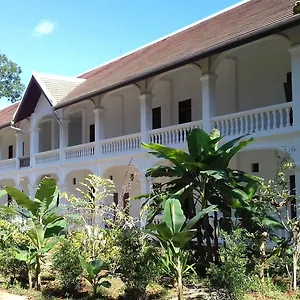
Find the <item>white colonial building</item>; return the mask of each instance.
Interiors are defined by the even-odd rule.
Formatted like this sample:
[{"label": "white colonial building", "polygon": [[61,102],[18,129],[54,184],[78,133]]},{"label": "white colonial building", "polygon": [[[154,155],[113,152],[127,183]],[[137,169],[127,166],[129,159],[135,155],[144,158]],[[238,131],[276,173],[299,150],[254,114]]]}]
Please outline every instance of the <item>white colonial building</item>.
[{"label": "white colonial building", "polygon": [[[294,1],[251,0],[244,1],[217,14],[107,63],[74,77],[66,77],[34,73],[28,85],[22,101],[0,111],[0,186],[13,185],[32,196],[42,177],[48,175],[56,178],[61,191],[75,192],[75,188],[90,172],[113,180],[120,195],[126,176],[132,180],[129,197],[147,192],[150,185],[144,174],[146,169],[160,162],[141,148],[141,142],[156,142],[173,147],[186,148],[186,131],[192,128],[202,128],[208,132],[217,127],[228,140],[249,132],[256,140],[234,159],[232,166],[271,179],[277,168],[276,153],[289,152],[297,168],[290,172],[291,188],[295,185],[300,193],[300,15],[293,13]],[[130,213],[137,214],[140,203],[134,202]]]}]

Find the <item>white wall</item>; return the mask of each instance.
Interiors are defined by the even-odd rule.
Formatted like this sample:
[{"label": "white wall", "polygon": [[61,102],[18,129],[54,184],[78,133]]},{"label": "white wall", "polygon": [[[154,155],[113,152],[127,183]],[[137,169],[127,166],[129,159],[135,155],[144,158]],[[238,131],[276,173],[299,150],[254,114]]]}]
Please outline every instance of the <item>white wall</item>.
[{"label": "white wall", "polygon": [[288,51],[287,45],[280,40],[273,40],[251,45],[242,49],[239,54],[237,59],[238,77],[238,110],[241,111],[285,102],[284,88],[283,84],[286,80],[286,73],[291,71],[290,55]]},{"label": "white wall", "polygon": [[192,68],[188,68],[186,69],[182,69],[175,73],[171,75],[172,83],[172,89],[171,94],[172,104],[171,102],[172,108],[171,122],[173,126],[174,125],[178,124],[178,102],[189,99],[191,99],[192,105],[192,121],[201,120],[202,118],[202,106],[201,102],[202,96],[200,75],[200,71],[196,69]]},{"label": "white wall", "polygon": [[11,144],[13,147],[13,157],[17,156],[16,155],[16,141],[15,130],[12,129],[8,127],[2,130],[1,133],[2,138],[0,146],[1,149],[2,159],[8,159],[8,148]]},{"label": "white wall", "polygon": [[101,106],[105,108],[104,117],[104,126],[105,138],[109,138],[121,136],[135,133],[140,132],[140,109],[139,90],[129,87],[124,89],[120,90],[119,94],[114,94],[107,97],[101,102]]}]

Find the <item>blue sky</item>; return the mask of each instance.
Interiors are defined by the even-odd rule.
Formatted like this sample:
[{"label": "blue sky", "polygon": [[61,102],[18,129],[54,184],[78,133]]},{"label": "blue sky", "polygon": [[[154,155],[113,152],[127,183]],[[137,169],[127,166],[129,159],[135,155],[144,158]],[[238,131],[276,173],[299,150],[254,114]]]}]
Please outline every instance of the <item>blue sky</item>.
[{"label": "blue sky", "polygon": [[[22,78],[23,83],[27,84],[33,70],[44,73],[72,76],[80,73],[161,37],[238,2],[237,0],[217,0],[213,1],[195,0],[127,0],[54,0],[50,1],[34,0],[11,0],[2,2],[1,8],[0,29],[1,42],[0,51],[21,66],[23,71]],[[4,104],[2,99],[0,106]]]}]

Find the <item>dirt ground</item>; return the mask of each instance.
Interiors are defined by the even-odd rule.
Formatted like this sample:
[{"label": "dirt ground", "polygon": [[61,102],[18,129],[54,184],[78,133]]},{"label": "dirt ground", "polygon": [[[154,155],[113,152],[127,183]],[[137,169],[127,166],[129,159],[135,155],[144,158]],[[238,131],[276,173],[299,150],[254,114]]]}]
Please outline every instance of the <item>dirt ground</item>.
[{"label": "dirt ground", "polygon": [[0,300],[24,300],[28,298],[25,296],[21,296],[10,294],[2,290],[0,290]]}]

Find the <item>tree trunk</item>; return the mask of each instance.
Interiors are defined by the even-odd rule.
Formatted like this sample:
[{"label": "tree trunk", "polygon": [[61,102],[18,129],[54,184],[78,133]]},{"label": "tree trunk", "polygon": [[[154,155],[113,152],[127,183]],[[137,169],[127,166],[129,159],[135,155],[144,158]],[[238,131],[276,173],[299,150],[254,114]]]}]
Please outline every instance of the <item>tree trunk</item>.
[{"label": "tree trunk", "polygon": [[205,236],[207,248],[207,257],[209,262],[213,262],[213,257],[211,241],[209,231],[209,225],[210,227],[209,220],[209,216],[207,215],[205,215],[203,219],[205,231]]},{"label": "tree trunk", "polygon": [[177,290],[178,300],[183,300],[183,291],[182,274],[182,270],[181,265],[180,258],[178,255],[177,262]]},{"label": "tree trunk", "polygon": [[40,258],[38,254],[36,257],[36,289],[39,291],[41,288],[41,273]]},{"label": "tree trunk", "polygon": [[297,254],[295,253],[293,253],[293,269],[292,284],[293,290],[296,291],[297,289],[297,265],[298,261],[297,258]]},{"label": "tree trunk", "polygon": [[214,247],[215,263],[219,264],[219,258],[218,247],[219,249],[218,240],[219,236],[218,235],[218,213],[216,212],[214,212]]},{"label": "tree trunk", "polygon": [[259,276],[262,283],[264,280],[264,276],[265,260],[266,256],[265,247],[268,234],[267,232],[262,232],[260,238],[260,272]]},{"label": "tree trunk", "polygon": [[31,271],[28,267],[28,281],[29,289],[32,289],[33,285],[32,280],[32,276]]}]

